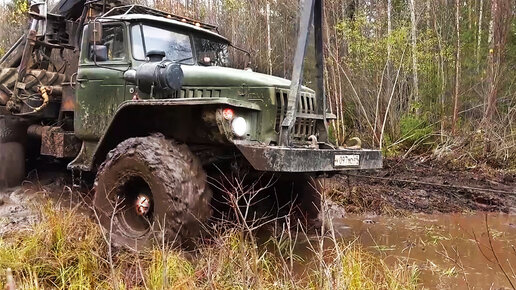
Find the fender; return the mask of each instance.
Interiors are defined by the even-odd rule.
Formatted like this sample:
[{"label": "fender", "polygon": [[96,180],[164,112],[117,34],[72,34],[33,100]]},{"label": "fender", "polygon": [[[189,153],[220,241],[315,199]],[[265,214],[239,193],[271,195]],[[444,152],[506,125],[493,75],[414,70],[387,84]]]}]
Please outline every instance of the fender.
[{"label": "fender", "polygon": [[[101,138],[98,142],[84,141],[80,153],[68,166],[69,170],[90,171],[96,171],[97,167],[104,161],[109,151],[113,149],[124,140],[134,137],[143,137],[153,133],[161,133],[180,142],[189,143],[209,144],[218,143],[222,144],[228,142],[218,129],[214,130],[214,124],[210,121],[209,114],[222,106],[246,109],[254,111],[262,111],[258,104],[242,100],[227,98],[188,98],[190,99],[136,100],[122,102]],[[175,126],[168,125],[175,124]]]}]

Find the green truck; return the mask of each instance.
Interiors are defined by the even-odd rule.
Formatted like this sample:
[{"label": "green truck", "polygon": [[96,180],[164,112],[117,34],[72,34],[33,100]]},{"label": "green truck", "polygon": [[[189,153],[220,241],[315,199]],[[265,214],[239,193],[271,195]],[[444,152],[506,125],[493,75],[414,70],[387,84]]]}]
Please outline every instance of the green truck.
[{"label": "green truck", "polygon": [[[197,234],[202,224],[211,218],[216,179],[222,175],[249,172],[247,179],[257,180],[262,176],[275,177],[283,192],[273,191],[288,203],[295,204],[307,220],[315,220],[320,206],[315,187],[309,185],[311,177],[343,170],[375,169],[382,167],[381,151],[375,150],[337,148],[329,143],[327,124],[335,116],[328,114],[322,81],[323,64],[321,28],[322,18],[322,0],[305,1],[300,18],[299,35],[293,69],[293,81],[242,69],[229,68],[230,41],[218,33],[216,27],[187,18],[140,6],[108,1],[62,0],[49,12],[45,2],[32,3],[30,10],[31,24],[29,30],[0,60],[0,186],[15,186],[25,178],[25,162],[41,155],[69,161],[68,168],[76,177],[87,171],[96,174],[93,202],[102,224],[114,236],[117,243],[136,248],[150,244],[157,231],[163,232],[165,238],[183,240]],[[303,59],[312,22],[315,28],[316,54],[318,78],[316,91],[302,86]]]}]

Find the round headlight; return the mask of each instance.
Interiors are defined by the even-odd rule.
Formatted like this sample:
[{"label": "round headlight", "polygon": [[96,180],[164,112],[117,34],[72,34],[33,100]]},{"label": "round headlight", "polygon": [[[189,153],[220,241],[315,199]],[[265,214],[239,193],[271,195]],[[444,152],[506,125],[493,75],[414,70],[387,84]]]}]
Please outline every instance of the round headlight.
[{"label": "round headlight", "polygon": [[244,136],[246,134],[247,130],[247,124],[246,120],[242,117],[235,117],[231,124],[232,128],[234,134],[240,137]]}]

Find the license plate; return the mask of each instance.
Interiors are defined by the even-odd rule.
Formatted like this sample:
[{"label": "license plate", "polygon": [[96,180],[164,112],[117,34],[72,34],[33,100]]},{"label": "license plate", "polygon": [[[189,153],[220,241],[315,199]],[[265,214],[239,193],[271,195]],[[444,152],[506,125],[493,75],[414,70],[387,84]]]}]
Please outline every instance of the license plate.
[{"label": "license plate", "polygon": [[335,155],[334,165],[337,167],[338,166],[359,166],[360,162],[360,156],[358,155]]}]

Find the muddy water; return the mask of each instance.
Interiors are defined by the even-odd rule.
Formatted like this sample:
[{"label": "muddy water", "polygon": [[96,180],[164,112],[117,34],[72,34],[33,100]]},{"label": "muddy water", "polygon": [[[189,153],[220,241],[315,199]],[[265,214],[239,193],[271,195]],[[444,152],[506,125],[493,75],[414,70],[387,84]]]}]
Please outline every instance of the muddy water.
[{"label": "muddy water", "polygon": [[342,239],[351,241],[358,237],[358,242],[371,252],[382,257],[389,263],[404,263],[408,265],[416,265],[420,271],[420,281],[423,288],[436,289],[464,288],[485,289],[497,289],[511,286],[500,267],[500,265],[516,286],[516,215],[498,214],[488,214],[486,228],[486,215],[482,213],[470,214],[415,215],[411,217],[398,218],[353,216],[348,215],[345,219],[338,219],[334,221],[336,230],[340,234]]}]

